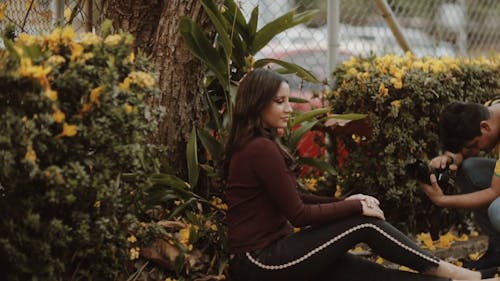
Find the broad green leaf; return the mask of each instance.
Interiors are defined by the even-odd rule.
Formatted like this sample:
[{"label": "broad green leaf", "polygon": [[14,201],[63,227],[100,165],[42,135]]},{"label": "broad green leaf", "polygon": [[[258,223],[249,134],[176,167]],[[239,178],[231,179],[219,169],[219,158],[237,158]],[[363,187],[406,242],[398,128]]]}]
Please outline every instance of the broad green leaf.
[{"label": "broad green leaf", "polygon": [[296,149],[298,143],[303,136],[315,126],[318,122],[318,120],[317,120],[310,122],[306,122],[296,130],[292,132],[290,137],[289,146],[294,149]]},{"label": "broad green leaf", "polygon": [[295,117],[291,123],[291,125],[292,127],[305,121],[310,121],[316,118],[317,116],[322,115],[327,113],[332,109],[328,108],[319,108],[317,109],[311,110],[301,114]]},{"label": "broad green leaf", "polygon": [[206,95],[206,99],[209,106],[211,115],[214,121],[218,131],[220,132],[223,130],[223,126],[219,111],[214,104],[214,103],[212,100],[212,96],[207,93]]},{"label": "broad green leaf", "polygon": [[5,47],[9,52],[10,54],[14,56],[14,57],[17,61],[20,60],[20,55],[16,50],[14,47],[14,43],[9,39],[6,36],[2,35],[1,37],[3,41]]},{"label": "broad green leaf", "polygon": [[174,209],[166,218],[166,220],[168,220],[175,217],[176,216],[181,212],[187,208],[187,207],[193,203],[196,203],[196,199],[195,198],[191,198],[189,199]]},{"label": "broad green leaf", "polygon": [[290,102],[293,103],[309,103],[309,100],[302,98],[291,96],[289,99]]},{"label": "broad green leaf", "polygon": [[320,83],[320,81],[309,71],[296,64],[287,62],[281,60],[268,58],[264,58],[266,59],[261,59],[256,61],[255,63],[255,67],[263,67],[271,63],[277,64],[285,68],[288,72],[289,73],[294,73],[299,77],[307,81],[315,83]]},{"label": "broad green leaf", "polygon": [[235,27],[238,32],[242,37],[243,41],[250,42],[251,38],[250,34],[249,27],[244,16],[239,7],[239,4],[237,4],[232,0],[224,0],[224,4],[227,8],[223,14],[231,24],[231,26],[235,25]]},{"label": "broad green leaf", "polygon": [[194,126],[187,144],[186,154],[187,158],[188,174],[189,181],[192,187],[195,187],[197,183],[199,175],[199,170],[198,161],[197,154],[198,156],[197,147],[197,138],[196,129]]},{"label": "broad green leaf", "polygon": [[223,151],[223,144],[216,140],[207,130],[202,128],[198,130],[198,136],[205,149],[210,153],[215,161],[217,161],[221,160],[222,155]]},{"label": "broad green leaf", "polygon": [[221,21],[222,17],[220,13],[216,7],[213,11],[210,6],[214,4],[212,0],[206,0],[202,2],[203,7],[204,5],[205,10],[216,30],[220,41],[224,50],[225,50],[226,57],[228,60],[231,56],[233,47],[231,40],[224,24],[225,23]]},{"label": "broad green leaf", "polygon": [[310,158],[302,157],[298,159],[299,163],[304,164],[321,169],[322,170],[327,172],[332,175],[336,175],[337,173],[334,167],[329,163],[327,161],[315,158]]},{"label": "broad green leaf", "polygon": [[180,30],[188,48],[196,57],[206,64],[209,69],[215,74],[223,86],[229,84],[227,73],[227,62],[225,58],[221,58],[216,50],[201,29],[191,19],[184,17],[180,23]]},{"label": "broad green leaf", "polygon": [[298,14],[296,14],[296,9],[294,9],[289,12],[285,14],[270,22],[264,26],[256,33],[250,49],[252,55],[259,51],[266,45],[278,34],[290,28],[302,23],[309,21],[319,10],[313,10]]},{"label": "broad green leaf", "polygon": [[150,176],[150,181],[151,179],[152,183],[157,184],[168,186],[185,190],[190,187],[190,185],[181,179],[173,175],[169,174],[160,173],[158,174],[154,174]]},{"label": "broad green leaf", "polygon": [[257,31],[258,22],[259,8],[257,5],[252,11],[250,18],[248,23],[249,29],[250,34],[249,35],[252,41],[255,36]]},{"label": "broad green leaf", "polygon": [[329,115],[327,119],[332,119],[330,118],[337,119],[352,120],[352,121],[356,120],[360,120],[366,118],[367,116],[367,114],[349,113],[347,114],[335,114]]}]

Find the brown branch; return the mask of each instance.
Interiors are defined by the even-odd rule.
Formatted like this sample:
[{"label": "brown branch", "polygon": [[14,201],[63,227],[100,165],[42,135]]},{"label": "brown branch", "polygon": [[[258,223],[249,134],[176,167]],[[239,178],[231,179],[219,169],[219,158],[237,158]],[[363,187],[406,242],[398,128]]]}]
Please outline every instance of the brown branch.
[{"label": "brown branch", "polygon": [[25,32],[25,29],[24,28],[26,24],[27,20],[28,17],[34,5],[35,1],[36,0],[31,0],[30,3],[30,4],[23,20],[21,27],[21,32]]}]

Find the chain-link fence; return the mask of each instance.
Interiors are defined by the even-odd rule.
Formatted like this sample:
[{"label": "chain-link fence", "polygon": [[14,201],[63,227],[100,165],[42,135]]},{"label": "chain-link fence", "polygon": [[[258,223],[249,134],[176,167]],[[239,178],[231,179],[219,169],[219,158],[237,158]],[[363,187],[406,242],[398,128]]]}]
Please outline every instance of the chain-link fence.
[{"label": "chain-link fence", "polygon": [[92,19],[95,10],[99,10],[102,0],[0,0],[0,12],[3,4],[5,8],[5,21],[0,21],[0,28],[7,23],[13,24],[17,33],[22,32],[32,34],[42,34],[51,32],[56,25],[64,25],[71,24],[74,29],[78,32],[88,31],[92,30]]},{"label": "chain-link fence", "polygon": [[[424,0],[420,1],[404,0],[386,0],[395,20],[401,28],[402,34],[408,43],[411,51],[418,56],[478,56],[500,51],[500,0]],[[327,20],[327,0],[254,0],[245,2],[243,7],[248,14],[254,5],[259,5],[261,26],[294,7],[301,9],[319,9],[317,16],[308,24],[295,27],[277,36],[259,55],[275,57],[297,63],[314,72],[321,78],[326,77],[328,37]],[[382,55],[390,53],[403,54],[403,50],[395,38],[375,0],[339,0],[340,22],[338,37],[338,62],[352,56]]]},{"label": "chain-link fence", "polygon": [[[500,51],[500,0],[386,0],[412,52],[418,56],[477,56]],[[327,0],[244,0],[239,2],[245,14],[249,15],[255,6],[259,5],[259,23],[260,27],[295,7],[300,10],[319,9],[317,16],[306,25],[297,26],[279,35],[257,55],[277,58],[294,62],[314,72],[321,78],[325,78],[327,71],[327,50],[328,46],[327,11]],[[376,0],[338,0],[339,4],[340,20],[338,37],[338,61],[344,60],[351,56],[395,53],[402,54],[403,52],[376,3]],[[64,23],[71,22],[76,31],[85,31],[92,30],[93,15],[98,15],[104,0],[0,0],[0,5],[7,4],[6,20],[15,24],[16,30],[31,33],[45,33],[50,31],[59,19]]]}]

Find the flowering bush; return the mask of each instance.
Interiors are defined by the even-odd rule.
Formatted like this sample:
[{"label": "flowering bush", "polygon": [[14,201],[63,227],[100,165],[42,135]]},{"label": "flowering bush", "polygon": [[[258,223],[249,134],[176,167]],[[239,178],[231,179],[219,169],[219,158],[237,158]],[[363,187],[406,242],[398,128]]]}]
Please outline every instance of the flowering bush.
[{"label": "flowering bush", "polygon": [[[146,176],[157,168],[152,146],[146,145],[146,137],[156,126],[157,113],[146,106],[145,100],[158,93],[148,60],[143,56],[134,54],[132,47],[133,39],[130,34],[109,34],[104,30],[102,37],[91,33],[84,34],[77,40],[72,28],[58,28],[45,37],[20,34],[16,41],[4,40],[6,50],[0,50],[0,164],[0,214],[0,271],[6,280],[65,280],[84,279],[93,280],[116,279],[118,275],[126,273],[127,261],[138,257],[137,233],[144,233],[144,223],[140,223],[138,215],[145,212],[142,199],[145,195]],[[134,171],[137,181],[126,181],[123,175]]]},{"label": "flowering bush", "polygon": [[335,72],[337,87],[330,95],[330,103],[337,113],[359,112],[368,114],[373,130],[370,138],[354,134],[338,137],[332,136],[332,161],[338,171],[337,182],[347,192],[361,192],[375,195],[381,199],[386,216],[400,227],[412,231],[432,229],[443,229],[460,221],[458,212],[447,212],[434,207],[419,189],[415,181],[410,179],[405,173],[405,165],[418,159],[427,160],[439,154],[440,147],[437,132],[437,120],[442,107],[454,100],[465,100],[477,102],[484,102],[500,94],[500,56],[474,59],[430,58],[417,58],[408,53],[405,57],[388,55],[383,57],[361,58],[354,58],[343,63]]}]

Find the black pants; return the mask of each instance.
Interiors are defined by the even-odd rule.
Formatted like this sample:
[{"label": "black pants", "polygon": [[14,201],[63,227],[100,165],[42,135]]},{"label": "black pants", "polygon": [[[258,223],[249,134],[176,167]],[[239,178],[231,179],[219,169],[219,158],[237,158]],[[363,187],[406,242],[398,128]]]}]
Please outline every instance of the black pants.
[{"label": "black pants", "polygon": [[329,224],[308,228],[283,238],[264,249],[235,255],[230,264],[230,275],[232,281],[265,281],[294,280],[298,281],[317,280],[353,281],[382,280],[386,281],[395,280],[401,281],[424,280],[450,280],[426,275],[391,269],[348,253],[349,249],[361,242],[368,244],[373,251],[385,259],[408,267],[420,272],[438,266],[440,260],[421,249],[411,240],[391,225],[385,221],[365,216],[356,216]]}]

